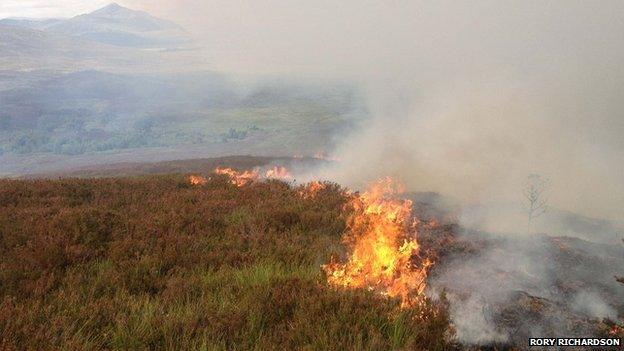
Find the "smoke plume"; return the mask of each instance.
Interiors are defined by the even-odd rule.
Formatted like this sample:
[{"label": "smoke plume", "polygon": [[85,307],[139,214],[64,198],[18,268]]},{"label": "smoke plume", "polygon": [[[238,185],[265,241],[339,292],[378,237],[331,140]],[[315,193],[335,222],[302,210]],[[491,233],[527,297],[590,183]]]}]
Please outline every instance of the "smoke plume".
[{"label": "smoke plume", "polygon": [[624,184],[620,181],[624,170],[624,119],[620,117],[623,105],[624,51],[619,35],[624,29],[624,22],[618,14],[624,12],[624,3],[606,0],[597,5],[583,1],[519,2],[484,1],[468,4],[446,1],[402,1],[395,3],[344,1],[337,5],[333,2],[229,1],[166,0],[154,1],[126,0],[124,4],[145,9],[183,24],[204,43],[215,68],[233,72],[279,74],[320,79],[356,79],[368,95],[368,119],[362,120],[358,131],[342,137],[341,147],[335,152],[343,163],[323,173],[337,180],[355,184],[390,173],[401,177],[414,190],[434,190],[469,201],[519,200],[521,183],[528,174],[539,173],[551,179],[553,185],[550,203],[557,207],[597,217],[623,219]]}]

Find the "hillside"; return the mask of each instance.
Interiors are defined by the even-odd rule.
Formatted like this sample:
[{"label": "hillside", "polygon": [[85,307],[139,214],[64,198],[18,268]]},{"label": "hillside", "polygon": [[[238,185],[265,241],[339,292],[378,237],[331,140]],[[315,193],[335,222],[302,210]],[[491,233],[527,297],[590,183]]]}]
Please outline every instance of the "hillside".
[{"label": "hillside", "polygon": [[242,154],[277,156],[312,155],[332,147],[339,136],[354,125],[354,116],[365,115],[360,93],[353,84],[342,82],[321,82],[271,77],[236,77],[213,71],[202,49],[189,47],[191,41],[179,25],[147,14],[112,4],[93,12],[66,19],[45,20],[23,19],[0,19],[0,176],[11,177],[125,162],[148,162]]},{"label": "hillside", "polygon": [[63,21],[63,19],[49,18],[40,19],[38,18],[35,19],[31,18],[6,18],[4,19],[0,19],[0,24],[3,25],[17,26],[30,29],[40,30],[44,30],[50,26],[59,22]]},{"label": "hillside", "polygon": [[[155,349],[319,349],[338,350],[383,349],[470,350],[487,346],[491,349],[522,349],[529,338],[545,334],[556,336],[622,336],[624,288],[613,278],[620,275],[624,260],[622,247],[592,243],[576,238],[541,235],[528,239],[469,230],[434,214],[442,210],[426,202],[437,197],[424,193],[417,204],[394,197],[381,198],[362,208],[376,190],[352,193],[336,184],[325,182],[296,185],[286,173],[287,182],[259,177],[259,173],[239,173],[226,169],[219,172],[205,171],[215,165],[232,165],[238,169],[275,164],[276,160],[248,157],[195,161],[194,178],[187,174],[138,176],[131,178],[0,180],[0,334],[4,335],[0,348]],[[130,168],[141,174],[188,169],[184,162],[171,162],[145,168]],[[373,257],[387,260],[397,254],[390,265],[364,264]],[[359,257],[351,254],[355,244],[361,250],[369,246],[373,251]],[[340,264],[355,258],[354,266]]]},{"label": "hillside", "polygon": [[147,162],[241,154],[286,156],[311,155],[330,148],[338,136],[354,125],[354,111],[361,110],[361,103],[355,89],[346,85],[320,86],[304,82],[257,83],[250,87],[232,82],[227,76],[209,71],[181,74],[119,74],[94,70],[76,72],[39,71],[17,74],[6,72],[0,79],[4,89],[0,90],[0,104],[4,107],[0,114],[0,175],[9,176],[68,170],[101,164],[128,162]]},{"label": "hillside", "polygon": [[0,20],[0,24],[16,26],[44,31],[48,33],[55,33],[85,40],[123,47],[148,48],[177,48],[191,44],[191,40],[187,33],[179,26],[172,22],[154,17],[145,12],[132,10],[113,3],[95,11],[67,19],[51,19],[43,20],[21,19],[8,19]]},{"label": "hillside", "polygon": [[0,71],[12,71],[27,72],[48,70],[66,72],[93,70],[121,73],[136,73],[185,72],[208,69],[209,65],[205,58],[206,52],[195,44],[186,31],[176,24],[169,21],[157,18],[145,12],[128,9],[114,3],[99,10],[65,19],[0,18]]},{"label": "hillside", "polygon": [[104,60],[116,57],[109,65],[115,63],[121,64],[130,58],[124,59],[121,51],[111,47],[92,42],[45,31],[0,23],[0,69],[5,71],[36,69],[40,70],[53,67],[57,69],[64,69],[85,67],[89,65],[93,67],[105,66]]},{"label": "hillside", "polygon": [[279,181],[260,182],[238,188],[223,177],[215,177],[204,186],[192,186],[185,176],[151,176],[142,178],[50,181],[0,181],[0,329],[2,349],[191,349],[313,349],[336,350],[381,349],[417,349],[440,350],[446,347],[447,316],[441,306],[430,304],[397,311],[398,302],[365,290],[334,289],[327,285],[320,266],[328,261],[332,253],[341,253],[341,235],[345,228],[343,209],[346,199],[339,186],[329,184],[312,199],[299,196],[300,188],[293,188]]},{"label": "hillside", "polygon": [[30,28],[12,23],[6,24],[3,20],[0,24],[0,71],[15,72],[23,73],[37,71],[49,71],[72,72],[84,70],[100,70],[114,72],[150,72],[171,71],[175,68],[179,70],[189,70],[206,68],[205,62],[195,51],[177,51],[157,52],[142,50],[137,48],[117,46],[106,43],[95,41],[85,37],[76,37],[57,32]]},{"label": "hillside", "polygon": [[0,0],[0,351],[34,350],[379,351],[486,351],[624,349],[624,95],[624,1],[490,1],[486,2],[436,1],[278,1]]},{"label": "hillside", "polygon": [[24,177],[45,179],[61,177],[66,178],[93,178],[139,176],[166,174],[209,174],[218,167],[224,167],[238,169],[249,169],[274,165],[283,165],[290,169],[297,169],[300,173],[326,163],[330,161],[308,157],[303,158],[281,157],[243,156],[227,156],[221,157],[143,163],[137,162],[128,162],[100,165],[56,172],[35,174]]}]

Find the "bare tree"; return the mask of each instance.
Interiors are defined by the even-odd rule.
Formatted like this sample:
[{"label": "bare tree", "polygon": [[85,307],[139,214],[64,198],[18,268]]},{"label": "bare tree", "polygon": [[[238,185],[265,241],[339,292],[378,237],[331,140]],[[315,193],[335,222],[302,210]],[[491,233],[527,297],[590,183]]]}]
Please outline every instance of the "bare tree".
[{"label": "bare tree", "polygon": [[545,213],[547,209],[547,202],[548,200],[546,194],[550,186],[550,182],[548,179],[544,178],[537,174],[532,174],[528,176],[524,186],[523,193],[526,200],[526,211],[528,216],[527,227],[527,233],[531,234],[531,225],[534,219]]},{"label": "bare tree", "polygon": [[[624,284],[624,276],[615,276],[616,281],[622,284]],[[624,242],[624,239],[621,240]]]}]

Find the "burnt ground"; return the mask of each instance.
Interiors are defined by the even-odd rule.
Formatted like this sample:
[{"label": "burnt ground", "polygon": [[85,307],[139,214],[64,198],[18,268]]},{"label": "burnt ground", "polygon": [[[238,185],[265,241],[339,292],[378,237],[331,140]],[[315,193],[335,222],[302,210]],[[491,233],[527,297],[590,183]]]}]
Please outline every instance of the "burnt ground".
[{"label": "burnt ground", "polygon": [[[455,217],[452,213],[424,200],[414,204],[415,215],[424,219],[419,229],[419,241],[422,247],[437,262],[430,272],[430,292],[435,296],[444,290],[451,304],[451,314],[462,349],[526,349],[529,337],[567,337],[624,336],[615,321],[621,320],[624,315],[624,286],[614,279],[624,271],[624,245],[610,245],[549,233],[530,235],[501,235],[465,229],[454,223]],[[430,219],[440,218],[439,222]]]}]

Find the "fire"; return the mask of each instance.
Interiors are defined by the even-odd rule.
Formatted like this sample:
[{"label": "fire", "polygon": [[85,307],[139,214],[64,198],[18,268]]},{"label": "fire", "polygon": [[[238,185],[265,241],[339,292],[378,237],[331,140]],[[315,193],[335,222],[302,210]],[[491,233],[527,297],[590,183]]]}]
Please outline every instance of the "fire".
[{"label": "fire", "polygon": [[270,178],[284,180],[293,180],[294,178],[290,172],[289,173],[288,169],[282,166],[276,166],[266,171],[265,176],[266,178]]},{"label": "fire", "polygon": [[207,183],[207,179],[205,177],[197,175],[190,175],[189,178],[190,183],[193,185],[204,185]]},{"label": "fire", "polygon": [[326,188],[326,184],[319,181],[312,181],[306,185],[298,192],[301,197],[305,199],[312,199],[316,197],[319,191],[320,191]]},{"label": "fire", "polygon": [[620,335],[623,333],[624,333],[624,328],[616,324],[614,324],[609,330],[608,334],[611,336],[615,336]]},{"label": "fire", "polygon": [[225,175],[229,177],[232,184],[234,184],[240,187],[250,183],[259,179],[259,174],[257,170],[250,170],[252,171],[247,170],[243,172],[238,172],[230,168],[216,168],[214,173],[221,175]]},{"label": "fire", "polygon": [[401,189],[392,179],[386,178],[373,184],[369,190],[358,196],[354,196],[350,204],[354,211],[348,221],[348,228],[343,238],[350,251],[347,263],[330,262],[322,267],[328,276],[328,281],[331,285],[348,288],[366,288],[388,296],[400,298],[402,307],[410,306],[419,301],[423,294],[426,284],[427,272],[432,263],[429,259],[421,259],[419,255],[419,246],[416,239],[415,224],[411,220],[411,201],[393,198]]},{"label": "fire", "polygon": [[244,186],[252,182],[260,180],[261,178],[266,179],[270,178],[273,179],[278,179],[288,181],[295,179],[286,167],[280,166],[276,166],[261,174],[259,167],[252,170],[248,170],[241,172],[236,171],[230,168],[216,168],[214,173],[221,175],[225,175],[229,177],[232,184],[234,184],[240,187]]}]

